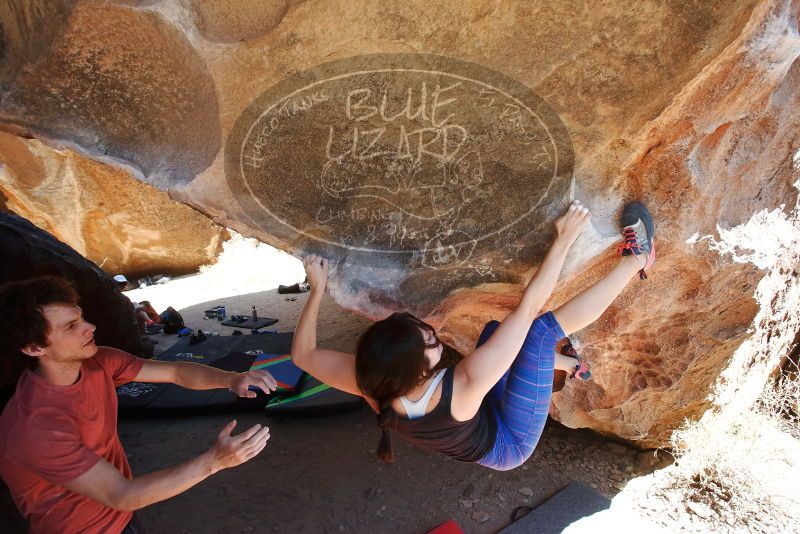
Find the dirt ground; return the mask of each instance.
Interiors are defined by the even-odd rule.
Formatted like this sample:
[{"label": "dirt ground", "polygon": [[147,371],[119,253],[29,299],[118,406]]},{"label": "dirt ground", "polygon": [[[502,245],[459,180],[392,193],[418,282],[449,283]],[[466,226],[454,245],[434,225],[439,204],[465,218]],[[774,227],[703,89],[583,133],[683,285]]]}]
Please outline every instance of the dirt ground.
[{"label": "dirt ground", "polygon": [[[611,498],[631,478],[651,471],[665,460],[649,452],[640,452],[587,431],[570,430],[550,420],[532,458],[523,466],[509,472],[497,472],[408,446],[395,437],[394,442],[398,460],[395,464],[381,464],[375,455],[379,434],[372,412],[366,407],[350,413],[298,419],[273,419],[259,413],[239,414],[237,432],[258,423],[269,425],[272,436],[266,449],[257,457],[242,466],[219,473],[176,497],[139,511],[148,533],[330,532],[422,533],[453,517],[466,532],[493,533],[511,523],[512,515],[535,507],[574,480],[584,482]],[[118,431],[135,475],[151,472],[192,458],[210,447],[218,431],[232,418],[228,414],[174,418],[121,418]],[[203,311],[216,304],[225,304],[229,313],[248,313],[255,304],[260,316],[278,317],[279,322],[266,328],[292,332],[308,294],[279,295],[275,289],[191,305],[180,310],[188,327],[228,335],[233,329],[203,318]],[[356,339],[369,321],[345,312],[326,296],[321,307],[318,345],[352,352]],[[0,493],[0,532],[24,532],[24,523],[15,509],[5,486]],[[164,350],[175,340],[175,336],[159,335],[157,349]]]}]

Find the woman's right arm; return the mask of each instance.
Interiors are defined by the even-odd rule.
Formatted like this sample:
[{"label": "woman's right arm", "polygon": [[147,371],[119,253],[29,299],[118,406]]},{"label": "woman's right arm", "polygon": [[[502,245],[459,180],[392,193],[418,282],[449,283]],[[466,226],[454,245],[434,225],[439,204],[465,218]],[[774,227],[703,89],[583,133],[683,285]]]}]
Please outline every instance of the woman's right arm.
[{"label": "woman's right arm", "polygon": [[331,387],[362,397],[374,408],[374,401],[363,394],[357,385],[355,367],[355,355],[316,347],[316,333],[318,313],[327,282],[328,272],[328,260],[315,255],[311,255],[304,258],[303,262],[311,289],[308,299],[301,314],[294,334],[291,353],[293,363],[312,376]]},{"label": "woman's right arm", "polygon": [[292,348],[292,355],[296,365],[300,366],[301,362],[306,359],[307,355],[316,348],[316,333],[318,313],[321,301],[324,294],[328,275],[328,260],[314,255],[304,257],[303,262],[308,281],[311,287],[311,292],[300,316],[293,339]]}]

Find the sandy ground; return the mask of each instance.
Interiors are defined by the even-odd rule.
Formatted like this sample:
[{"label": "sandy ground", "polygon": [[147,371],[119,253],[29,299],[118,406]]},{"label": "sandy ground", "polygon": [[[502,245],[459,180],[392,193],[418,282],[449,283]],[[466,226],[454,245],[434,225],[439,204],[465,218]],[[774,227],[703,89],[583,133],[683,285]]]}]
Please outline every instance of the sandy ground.
[{"label": "sandy ground", "polygon": [[[395,438],[396,464],[381,464],[374,454],[379,435],[372,412],[366,407],[351,413],[299,419],[273,419],[256,412],[238,415],[239,431],[257,423],[269,425],[272,437],[265,451],[244,465],[217,474],[183,494],[139,511],[148,532],[167,533],[309,532],[422,533],[453,517],[466,532],[492,533],[509,524],[517,507],[533,508],[573,481],[583,481],[611,498],[630,478],[652,471],[657,463],[652,452],[639,452],[586,431],[570,430],[550,420],[532,458],[524,466],[509,472],[496,472],[412,447]],[[160,312],[168,301],[176,304],[188,327],[228,335],[233,329],[203,318],[203,310],[217,304],[225,304],[229,313],[248,313],[254,304],[259,314],[280,319],[269,329],[292,332],[308,294],[279,295],[275,289],[216,298],[230,289],[223,286],[232,277],[206,271],[202,274],[128,293],[135,301],[149,298]],[[136,418],[119,420],[118,431],[135,475],[155,471],[192,458],[210,447],[216,435],[232,416],[215,415],[174,418]],[[342,310],[327,296],[321,305],[318,345],[352,352],[356,339],[369,321]],[[24,532],[24,526],[4,486],[0,495],[0,532]],[[264,288],[298,281],[297,262],[288,258],[289,268],[281,273],[271,272],[269,282],[250,280],[246,285]],[[163,351],[176,337],[159,335],[157,348]],[[170,286],[181,283],[190,296],[180,296]],[[216,295],[200,302],[204,295]]]}]

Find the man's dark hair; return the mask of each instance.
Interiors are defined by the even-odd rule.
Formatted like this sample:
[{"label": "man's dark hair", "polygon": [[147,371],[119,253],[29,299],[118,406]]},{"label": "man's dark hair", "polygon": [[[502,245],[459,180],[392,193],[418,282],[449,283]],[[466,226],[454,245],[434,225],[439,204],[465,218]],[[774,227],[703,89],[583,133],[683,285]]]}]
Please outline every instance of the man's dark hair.
[{"label": "man's dark hair", "polygon": [[64,304],[73,305],[78,303],[79,297],[73,285],[64,278],[53,276],[44,276],[0,285],[0,357],[3,361],[4,371],[9,371],[9,357],[16,360],[18,356],[24,358],[18,361],[34,363],[20,351],[27,345],[32,343],[42,346],[47,346],[48,323],[42,312],[42,306],[54,304]]}]

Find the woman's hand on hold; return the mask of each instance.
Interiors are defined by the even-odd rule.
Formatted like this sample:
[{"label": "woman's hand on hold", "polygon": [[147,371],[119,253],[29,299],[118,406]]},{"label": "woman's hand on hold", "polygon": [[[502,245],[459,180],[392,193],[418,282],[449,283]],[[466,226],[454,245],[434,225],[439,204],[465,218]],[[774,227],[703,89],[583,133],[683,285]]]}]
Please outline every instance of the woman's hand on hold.
[{"label": "woman's hand on hold", "polygon": [[324,291],[328,278],[328,260],[317,255],[312,254],[305,257],[303,262],[308,281],[308,282],[313,290]]},{"label": "woman's hand on hold", "polygon": [[592,216],[588,209],[580,201],[575,200],[570,206],[565,214],[560,217],[555,223],[557,235],[557,240],[560,240],[568,246],[572,245]]}]

